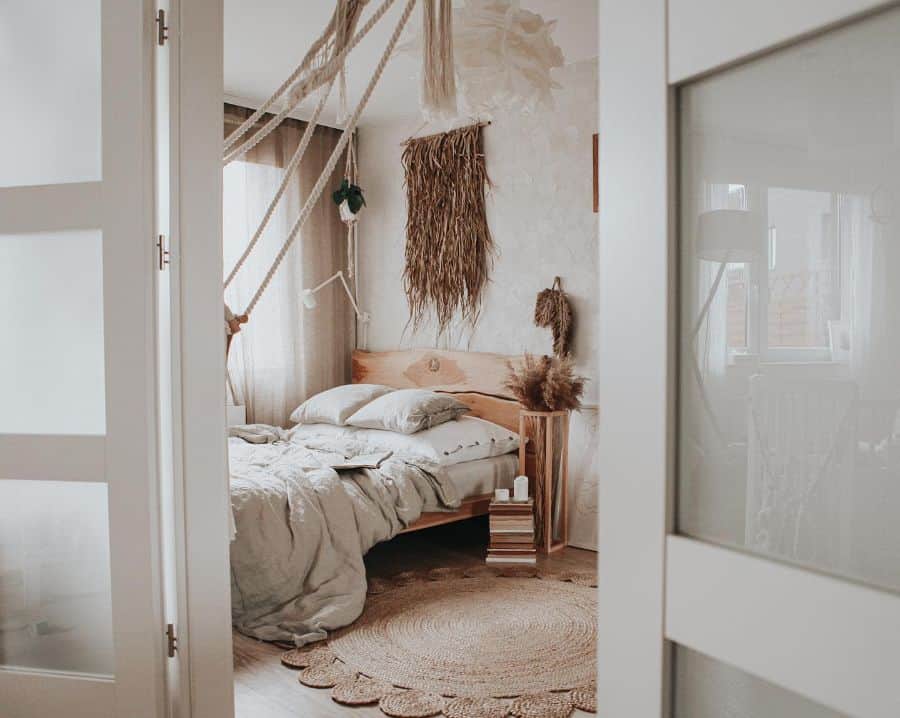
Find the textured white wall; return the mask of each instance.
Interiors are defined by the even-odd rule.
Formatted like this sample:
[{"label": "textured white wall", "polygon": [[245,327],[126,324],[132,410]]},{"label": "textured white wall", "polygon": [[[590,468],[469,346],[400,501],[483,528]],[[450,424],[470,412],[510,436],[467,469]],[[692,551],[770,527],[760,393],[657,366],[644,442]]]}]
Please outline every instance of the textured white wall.
[{"label": "textured white wall", "polygon": [[[479,323],[473,331],[461,326],[439,342],[441,348],[516,354],[526,351],[541,354],[552,352],[551,332],[533,326],[533,308],[537,292],[550,285],[558,274],[573,303],[576,317],[574,355],[580,371],[590,378],[585,402],[596,404],[595,366],[597,331],[598,220],[592,209],[592,136],[597,130],[597,61],[591,60],[563,67],[556,76],[560,85],[555,108],[527,116],[516,113],[497,113],[484,133],[488,173],[495,185],[488,199],[488,220],[499,251]],[[417,127],[414,117],[401,123],[367,126],[360,133],[361,182],[368,204],[360,222],[359,279],[361,306],[372,314],[367,347],[372,350],[438,346],[433,327],[413,334],[406,327],[408,312],[402,281],[404,262],[406,205],[401,162],[402,143]],[[572,543],[596,546],[596,477],[591,469],[596,459],[595,442],[596,410],[588,409],[573,418],[571,435]],[[431,126],[424,133],[444,128]]]}]

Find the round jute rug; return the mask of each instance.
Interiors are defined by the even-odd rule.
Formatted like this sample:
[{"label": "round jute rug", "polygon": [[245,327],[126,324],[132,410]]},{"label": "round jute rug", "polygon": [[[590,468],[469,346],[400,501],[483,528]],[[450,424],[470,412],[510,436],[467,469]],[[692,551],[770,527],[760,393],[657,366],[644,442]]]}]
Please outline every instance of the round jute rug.
[{"label": "round jute rug", "polygon": [[364,613],[354,624],[329,636],[327,647],[306,647],[287,652],[281,659],[286,666],[303,669],[298,678],[307,685],[334,686],[333,697],[337,702],[357,704],[379,702],[382,712],[392,716],[424,718],[442,713],[449,718],[498,718],[510,715],[532,718],[563,718],[577,708],[596,712],[594,679],[596,672],[596,577],[590,573],[503,569],[480,566],[473,570],[438,569],[422,575],[409,572],[371,586]]},{"label": "round jute rug", "polygon": [[435,581],[416,581],[370,597],[360,620],[329,638],[329,646],[339,659],[361,673],[402,687],[421,690],[446,696],[501,697],[570,689],[587,684],[596,677],[596,589],[567,582],[529,578],[486,576]]}]

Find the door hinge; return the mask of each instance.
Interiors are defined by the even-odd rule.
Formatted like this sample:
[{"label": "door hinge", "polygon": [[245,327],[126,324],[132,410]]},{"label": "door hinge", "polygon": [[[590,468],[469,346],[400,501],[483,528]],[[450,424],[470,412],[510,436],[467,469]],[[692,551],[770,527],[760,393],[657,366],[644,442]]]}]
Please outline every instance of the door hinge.
[{"label": "door hinge", "polygon": [[175,632],[174,624],[168,623],[165,634],[167,638],[167,654],[169,658],[174,658],[177,650],[177,638]]},{"label": "door hinge", "polygon": [[158,270],[163,271],[169,263],[169,252],[166,248],[164,235],[158,235],[158,239],[156,244],[158,252]]},{"label": "door hinge", "polygon": [[166,11],[163,9],[159,9],[157,13],[156,22],[157,27],[156,30],[157,43],[160,47],[164,45],[169,36],[168,33],[169,28],[166,24]]}]

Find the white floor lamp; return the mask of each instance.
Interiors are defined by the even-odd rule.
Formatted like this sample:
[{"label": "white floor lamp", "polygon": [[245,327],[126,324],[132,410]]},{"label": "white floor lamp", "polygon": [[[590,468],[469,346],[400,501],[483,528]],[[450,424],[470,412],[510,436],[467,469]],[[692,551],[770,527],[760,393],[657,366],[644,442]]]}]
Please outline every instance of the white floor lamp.
[{"label": "white floor lamp", "polygon": [[362,323],[363,327],[363,335],[362,348],[365,349],[367,345],[367,327],[371,317],[370,313],[361,311],[361,310],[347,282],[343,270],[338,270],[336,273],[313,288],[304,288],[301,294],[302,302],[305,308],[310,310],[315,309],[318,305],[318,301],[315,295],[322,289],[334,281],[339,280],[355,312],[358,321]]},{"label": "white floor lamp", "polygon": [[707,317],[729,263],[752,263],[759,257],[758,242],[754,232],[753,214],[746,210],[722,209],[705,212],[699,215],[697,237],[695,252],[696,259],[717,262],[719,266],[715,278],[690,334],[690,343],[692,355],[692,368],[698,387],[702,404],[719,439],[727,446],[727,441],[718,423],[706,393],[695,346],[696,340]]}]

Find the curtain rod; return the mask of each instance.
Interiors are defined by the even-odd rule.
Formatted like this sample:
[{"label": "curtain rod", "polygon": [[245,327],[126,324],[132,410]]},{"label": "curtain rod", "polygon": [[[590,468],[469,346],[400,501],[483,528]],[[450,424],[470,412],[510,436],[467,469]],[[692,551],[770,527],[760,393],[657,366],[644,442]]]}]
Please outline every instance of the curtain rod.
[{"label": "curtain rod", "polygon": [[[253,112],[256,108],[225,99],[224,104],[226,107],[224,120],[226,124],[239,126],[247,118],[239,118],[227,115],[227,106],[229,106],[248,111]],[[342,132],[344,128],[328,124],[320,120],[316,125],[326,128]],[[272,118],[274,114],[266,112],[254,126],[258,127],[265,124],[265,118]],[[300,123],[307,124],[308,120],[288,115],[283,119]],[[358,128],[355,128],[353,134],[358,134]]]}]

